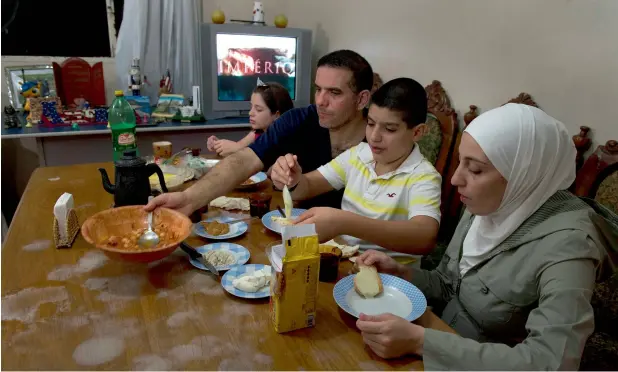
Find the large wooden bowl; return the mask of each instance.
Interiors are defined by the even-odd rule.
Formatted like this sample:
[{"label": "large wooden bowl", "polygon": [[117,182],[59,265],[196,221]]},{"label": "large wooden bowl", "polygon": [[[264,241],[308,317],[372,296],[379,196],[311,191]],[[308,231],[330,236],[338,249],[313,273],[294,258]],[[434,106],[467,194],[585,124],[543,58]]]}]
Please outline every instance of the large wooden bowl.
[{"label": "large wooden bowl", "polygon": [[150,250],[141,250],[137,251],[125,250],[120,247],[113,247],[100,243],[112,236],[126,237],[138,229],[145,229],[147,225],[147,213],[143,210],[143,206],[127,206],[109,209],[100,212],[87,219],[82,226],[81,233],[87,242],[104,251],[104,253],[112,259],[136,262],[151,262],[164,258],[172,253],[182,241],[190,235],[192,224],[188,217],[176,211],[165,208],[157,208],[153,214],[154,226],[159,222],[164,222],[176,232],[178,237],[177,241],[162,245]]}]

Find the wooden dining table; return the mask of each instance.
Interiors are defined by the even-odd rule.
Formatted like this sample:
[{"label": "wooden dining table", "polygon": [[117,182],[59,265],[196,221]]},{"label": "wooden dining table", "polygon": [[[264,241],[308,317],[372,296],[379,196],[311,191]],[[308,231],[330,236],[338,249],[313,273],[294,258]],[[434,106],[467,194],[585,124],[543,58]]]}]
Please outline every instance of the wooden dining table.
[{"label": "wooden dining table", "polygon": [[[334,283],[320,282],[315,326],[278,335],[270,321],[268,299],[247,300],[230,295],[220,286],[220,278],[191,266],[186,254],[180,250],[157,262],[142,264],[111,260],[79,235],[70,248],[55,248],[52,235],[53,205],[63,192],[72,193],[80,224],[93,214],[111,207],[114,196],[104,192],[98,168],[103,167],[113,176],[113,163],[39,168],[33,172],[2,246],[2,370],[19,370],[101,369],[110,370],[423,370],[422,360],[413,356],[384,360],[364,345],[362,337],[355,325],[356,319],[339,309],[333,297]],[[249,263],[269,264],[264,249],[281,238],[266,229],[258,218],[249,222],[247,233],[229,241],[247,247],[251,255]],[[453,332],[447,325],[428,310],[418,321],[426,327]],[[269,180],[257,188],[273,194],[271,209],[283,204],[280,193],[273,191]],[[186,242],[195,247],[213,242],[192,235]],[[353,265],[345,260],[339,266],[339,278],[348,275]],[[228,196],[247,196],[249,191],[235,191]]]}]

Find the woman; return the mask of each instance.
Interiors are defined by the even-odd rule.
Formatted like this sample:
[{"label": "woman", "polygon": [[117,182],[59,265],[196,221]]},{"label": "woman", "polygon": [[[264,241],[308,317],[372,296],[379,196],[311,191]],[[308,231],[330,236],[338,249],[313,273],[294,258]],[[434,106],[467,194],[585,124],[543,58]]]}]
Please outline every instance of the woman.
[{"label": "woman", "polygon": [[589,302],[595,281],[595,271],[601,257],[602,242],[589,218],[592,208],[566,191],[575,179],[575,148],[563,124],[536,108],[517,104],[509,104],[480,115],[463,133],[460,148],[460,164],[450,182],[456,186],[467,208],[437,269],[428,271],[403,266],[380,252],[369,251],[358,257],[359,263],[376,266],[381,272],[395,274],[412,282],[423,292],[435,310],[443,308],[442,317],[459,335],[424,328],[390,314],[375,316],[362,315],[357,323],[365,342],[379,355],[386,358],[412,353],[422,355],[427,370],[457,369],[530,370],[578,369],[585,342],[594,329],[593,310]]},{"label": "woman", "polygon": [[237,142],[224,139],[219,139],[215,136],[209,137],[207,141],[207,147],[209,151],[215,151],[220,156],[225,157],[250,145],[278,118],[284,113],[293,108],[293,102],[287,90],[280,84],[272,82],[255,87],[251,97],[251,109],[249,113],[250,123],[252,129],[244,138]]}]

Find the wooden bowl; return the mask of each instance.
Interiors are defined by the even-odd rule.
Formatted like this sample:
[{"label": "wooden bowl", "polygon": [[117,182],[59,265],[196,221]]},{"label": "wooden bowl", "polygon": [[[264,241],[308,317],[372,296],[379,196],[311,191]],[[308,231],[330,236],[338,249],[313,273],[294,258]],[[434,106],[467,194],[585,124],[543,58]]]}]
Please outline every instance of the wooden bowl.
[{"label": "wooden bowl", "polygon": [[161,222],[169,226],[171,230],[177,234],[178,238],[167,244],[161,245],[149,250],[126,250],[119,246],[115,247],[102,243],[112,236],[122,237],[129,236],[137,230],[145,229],[147,225],[147,214],[141,205],[114,208],[102,211],[88,218],[82,226],[81,233],[87,242],[102,250],[111,259],[146,263],[164,258],[172,253],[182,241],[190,235],[192,224],[189,218],[179,212],[165,208],[157,208],[153,214],[153,226]]}]

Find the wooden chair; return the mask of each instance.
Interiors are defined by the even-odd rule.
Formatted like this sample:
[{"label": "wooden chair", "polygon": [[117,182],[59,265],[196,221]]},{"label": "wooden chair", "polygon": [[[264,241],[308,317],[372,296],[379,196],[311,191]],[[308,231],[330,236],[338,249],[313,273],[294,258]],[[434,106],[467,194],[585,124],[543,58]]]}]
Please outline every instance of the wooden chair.
[{"label": "wooden chair", "polygon": [[461,203],[458,197],[454,199],[456,189],[451,185],[449,171],[453,158],[453,154],[459,131],[456,112],[452,107],[446,92],[439,81],[435,80],[425,88],[428,98],[428,114],[426,122],[429,128],[428,132],[418,143],[421,152],[435,167],[442,177],[441,215],[442,213],[440,236],[450,240],[458,219]]},{"label": "wooden chair", "polygon": [[613,165],[618,164],[618,142],[615,140],[610,140],[604,145],[598,146],[594,153],[592,153],[579,170],[576,177],[574,193],[579,196],[586,196],[594,199],[609,209],[618,214],[618,173]]}]

